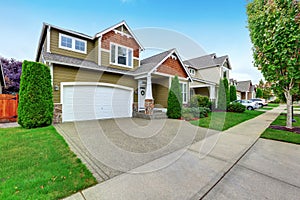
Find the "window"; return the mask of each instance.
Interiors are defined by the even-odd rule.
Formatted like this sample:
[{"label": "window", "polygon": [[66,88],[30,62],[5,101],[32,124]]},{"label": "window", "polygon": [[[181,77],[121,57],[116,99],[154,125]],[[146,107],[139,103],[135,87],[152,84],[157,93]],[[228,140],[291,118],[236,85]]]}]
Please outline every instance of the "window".
[{"label": "window", "polygon": [[191,68],[190,67],[189,71],[191,75],[195,75],[195,69]]},{"label": "window", "polygon": [[132,68],[133,64],[133,50],[130,48],[123,46],[111,43],[110,50],[111,51],[110,58],[110,63],[115,65],[119,65],[124,67],[128,67]]},{"label": "window", "polygon": [[85,51],[85,43],[81,41],[75,40],[75,49],[81,51]]},{"label": "window", "polygon": [[61,39],[61,46],[67,47],[68,48],[72,48],[72,39],[68,37],[64,36],[62,36]]},{"label": "window", "polygon": [[182,95],[182,103],[186,104],[187,102],[187,83],[180,83],[180,87]]},{"label": "window", "polygon": [[86,41],[80,39],[65,35],[60,33],[59,36],[59,48],[65,49],[82,53],[86,53],[86,48],[87,44]]}]

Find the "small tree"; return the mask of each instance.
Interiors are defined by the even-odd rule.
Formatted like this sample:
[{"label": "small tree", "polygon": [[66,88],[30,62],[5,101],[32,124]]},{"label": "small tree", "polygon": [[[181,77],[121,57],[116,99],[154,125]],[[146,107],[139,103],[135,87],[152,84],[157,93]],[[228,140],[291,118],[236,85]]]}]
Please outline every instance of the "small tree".
[{"label": "small tree", "polygon": [[248,25],[251,40],[253,44],[253,53],[255,64],[261,71],[266,81],[271,82],[273,91],[280,95],[283,93],[286,99],[287,105],[287,113],[286,128],[292,128],[292,111],[291,107],[292,103],[292,95],[296,94],[299,90],[298,85],[300,81],[300,34],[300,19],[299,15],[300,5],[299,1],[293,0],[270,0],[266,1],[258,0],[253,0],[247,4]]},{"label": "small tree", "polygon": [[180,87],[179,80],[177,76],[176,76],[172,79],[171,86],[168,96],[168,102],[167,115],[168,117],[173,119],[177,119],[181,117],[182,101],[182,96]]},{"label": "small tree", "polygon": [[24,61],[22,67],[22,73],[21,78],[19,95],[18,116],[18,122],[22,127],[27,128],[32,128],[46,126],[52,124],[53,110],[53,106],[52,91],[50,70],[47,66],[40,63]]},{"label": "small tree", "polygon": [[225,87],[226,100],[226,104],[229,105],[230,104],[230,100],[229,87],[229,83],[227,78],[226,77],[223,79],[224,89]]},{"label": "small tree", "polygon": [[22,62],[18,61],[17,61],[14,59],[10,59],[10,60],[0,57],[0,63],[2,66],[5,80],[6,84],[6,87],[3,88],[3,93],[6,94],[11,94],[18,93],[19,91],[20,79],[22,68]]},{"label": "small tree", "polygon": [[263,96],[263,92],[261,88],[257,88],[256,91],[256,98],[262,98]]},{"label": "small tree", "polygon": [[217,109],[220,110],[226,111],[227,106],[227,102],[226,91],[224,86],[224,82],[221,78],[219,82],[218,94]]},{"label": "small tree", "polygon": [[230,102],[237,100],[236,87],[233,85],[231,85],[230,88]]}]

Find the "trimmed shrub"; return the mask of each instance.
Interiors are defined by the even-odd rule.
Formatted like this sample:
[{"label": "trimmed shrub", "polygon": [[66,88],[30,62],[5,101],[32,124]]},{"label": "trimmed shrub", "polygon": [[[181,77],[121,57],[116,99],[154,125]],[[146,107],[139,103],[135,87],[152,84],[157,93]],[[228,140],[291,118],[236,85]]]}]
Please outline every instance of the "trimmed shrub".
[{"label": "trimmed shrub", "polygon": [[204,107],[211,108],[212,103],[211,102],[208,97],[199,95],[193,95],[190,101],[190,106],[193,107]]},{"label": "trimmed shrub", "polygon": [[18,122],[22,127],[27,128],[31,128],[47,126],[52,124],[53,112],[53,103],[52,92],[51,77],[49,67],[40,63],[32,62],[28,61],[24,61],[22,67],[22,72],[20,84],[19,98],[18,113]]},{"label": "trimmed shrub", "polygon": [[219,82],[218,94],[217,109],[219,110],[226,111],[227,103],[226,91],[224,86],[224,82],[221,78]]},{"label": "trimmed shrub", "polygon": [[233,85],[231,85],[229,89],[230,97],[230,102],[237,100],[236,87]]},{"label": "trimmed shrub", "polygon": [[226,96],[226,105],[228,106],[230,103],[229,86],[228,79],[225,77],[223,80],[224,87]]},{"label": "trimmed shrub", "polygon": [[208,114],[211,110],[209,108],[205,107],[193,107],[189,108],[183,108],[182,111],[182,115],[185,119],[185,116],[190,116],[190,113],[193,117],[194,118],[203,118],[208,116]]},{"label": "trimmed shrub", "polygon": [[230,112],[243,113],[246,109],[247,108],[243,105],[239,103],[231,103],[233,104],[229,104],[227,108],[227,111]]},{"label": "trimmed shrub", "polygon": [[276,99],[270,102],[271,103],[278,104],[282,101],[278,98],[276,98]]},{"label": "trimmed shrub", "polygon": [[168,96],[168,103],[167,114],[168,118],[177,119],[181,117],[182,100],[182,96],[179,81],[178,76],[176,76],[172,79],[171,86]]}]

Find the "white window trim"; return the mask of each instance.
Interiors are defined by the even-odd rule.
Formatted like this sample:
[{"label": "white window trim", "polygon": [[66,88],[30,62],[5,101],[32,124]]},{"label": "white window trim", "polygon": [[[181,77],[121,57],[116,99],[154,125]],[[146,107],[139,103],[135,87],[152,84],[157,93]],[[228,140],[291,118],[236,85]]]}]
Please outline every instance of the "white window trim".
[{"label": "white window trim", "polygon": [[[132,70],[134,63],[133,64],[133,59],[134,55],[133,57],[134,52],[133,49],[126,46],[121,45],[116,43],[110,42],[110,50],[109,61],[111,65],[114,65],[127,68],[131,68]],[[117,63],[118,53],[118,47],[126,48],[127,50],[126,63],[130,63],[128,61],[128,50],[131,50],[132,51],[131,62],[132,66],[120,64]],[[113,63],[111,60],[111,46],[114,45],[115,45],[115,59],[116,63]]]},{"label": "white window trim", "polygon": [[184,94],[183,90],[181,91],[182,97],[182,102],[183,104],[187,104],[188,100],[188,87],[187,82],[180,82],[180,84],[184,85],[182,86],[186,88],[185,95],[186,93],[186,100],[184,100]]},{"label": "white window trim", "polygon": [[[59,48],[72,51],[80,53],[87,54],[87,41],[73,37],[65,34],[59,33]],[[62,37],[66,37],[72,39],[72,48],[66,47],[61,45],[61,39]],[[76,40],[84,43],[85,47],[85,51],[83,51],[75,49],[75,42]]]}]

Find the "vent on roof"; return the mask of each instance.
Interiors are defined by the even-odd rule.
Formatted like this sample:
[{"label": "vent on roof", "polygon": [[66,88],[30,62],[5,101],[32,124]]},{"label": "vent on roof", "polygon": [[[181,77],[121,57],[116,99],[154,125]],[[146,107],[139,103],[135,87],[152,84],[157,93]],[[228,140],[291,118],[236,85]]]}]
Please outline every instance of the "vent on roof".
[{"label": "vent on roof", "polygon": [[171,59],[177,60],[177,57],[175,55],[171,55]]}]

